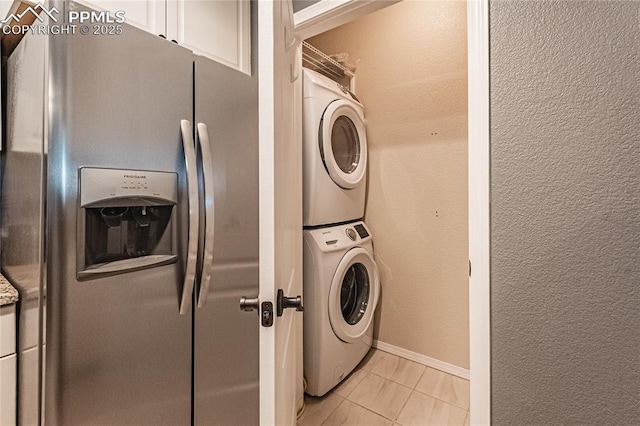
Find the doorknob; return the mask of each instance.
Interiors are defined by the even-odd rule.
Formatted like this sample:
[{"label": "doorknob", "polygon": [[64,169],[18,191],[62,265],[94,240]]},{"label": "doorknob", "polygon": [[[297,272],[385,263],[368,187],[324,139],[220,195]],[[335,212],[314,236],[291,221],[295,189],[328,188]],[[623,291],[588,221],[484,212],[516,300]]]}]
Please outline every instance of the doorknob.
[{"label": "doorknob", "polygon": [[263,327],[271,327],[273,324],[273,306],[272,302],[267,301],[260,304],[258,297],[254,298],[248,298],[244,296],[240,298],[240,309],[246,312],[250,312],[256,310],[261,310],[261,323]]},{"label": "doorknob", "polygon": [[244,311],[249,312],[253,311],[259,308],[259,300],[256,296],[256,298],[248,298],[243,296],[240,300],[240,309]]},{"label": "doorknob", "polygon": [[303,312],[304,308],[302,304],[302,299],[300,295],[293,297],[285,297],[282,289],[279,289],[277,295],[277,316],[283,316],[284,309],[291,308],[296,308],[296,311]]}]

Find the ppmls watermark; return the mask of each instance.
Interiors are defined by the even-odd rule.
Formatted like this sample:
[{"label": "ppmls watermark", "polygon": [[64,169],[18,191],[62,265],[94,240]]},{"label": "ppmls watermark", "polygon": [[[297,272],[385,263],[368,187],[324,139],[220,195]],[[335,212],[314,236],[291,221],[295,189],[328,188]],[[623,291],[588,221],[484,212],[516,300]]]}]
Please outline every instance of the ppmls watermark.
[{"label": "ppmls watermark", "polygon": [[[104,11],[69,10],[66,16],[61,17],[63,22],[59,22],[60,16],[60,11],[56,7],[47,8],[42,3],[38,3],[33,6],[29,6],[20,13],[12,13],[0,22],[2,25],[1,30],[4,35],[12,34],[17,35],[29,33],[44,35],[70,35],[78,33],[84,35],[88,34],[101,35],[118,35],[123,33],[123,24],[125,20],[125,12],[120,10],[114,12]],[[45,22],[48,16],[49,21]]]}]

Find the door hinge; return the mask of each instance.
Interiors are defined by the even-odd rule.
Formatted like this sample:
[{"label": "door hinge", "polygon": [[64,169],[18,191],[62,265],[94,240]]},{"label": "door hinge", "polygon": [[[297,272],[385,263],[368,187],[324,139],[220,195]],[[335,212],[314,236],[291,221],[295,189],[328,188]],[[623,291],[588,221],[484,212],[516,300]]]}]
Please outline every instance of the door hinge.
[{"label": "door hinge", "polygon": [[469,269],[468,274],[469,272],[469,277],[471,277],[472,269],[471,261],[469,259]]}]

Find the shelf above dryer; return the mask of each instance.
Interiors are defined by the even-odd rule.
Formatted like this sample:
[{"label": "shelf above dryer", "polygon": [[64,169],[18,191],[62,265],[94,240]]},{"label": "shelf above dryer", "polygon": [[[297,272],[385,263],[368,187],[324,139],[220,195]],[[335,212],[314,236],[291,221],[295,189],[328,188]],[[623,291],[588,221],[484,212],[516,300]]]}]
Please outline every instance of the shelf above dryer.
[{"label": "shelf above dryer", "polygon": [[303,49],[302,54],[303,66],[318,72],[339,83],[348,88],[355,93],[355,70],[357,63],[355,65],[348,62],[348,55],[343,53],[336,55],[328,55],[318,49],[307,42],[303,40],[302,45]]}]

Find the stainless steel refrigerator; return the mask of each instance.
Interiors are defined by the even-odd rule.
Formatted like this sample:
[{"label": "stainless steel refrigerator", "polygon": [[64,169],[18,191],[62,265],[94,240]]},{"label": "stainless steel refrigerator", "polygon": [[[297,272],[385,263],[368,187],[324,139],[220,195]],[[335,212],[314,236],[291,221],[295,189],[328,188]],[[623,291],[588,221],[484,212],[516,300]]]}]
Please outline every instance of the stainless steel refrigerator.
[{"label": "stainless steel refrigerator", "polygon": [[[253,48],[253,75],[247,75],[197,55],[172,42],[126,25],[122,35],[26,35],[9,58],[6,67],[6,139],[2,154],[2,272],[20,291],[18,343],[18,413],[20,424],[227,424],[258,424],[258,321],[237,306],[241,295],[258,293],[258,111],[255,42]],[[69,2],[66,7],[83,8]]]}]

